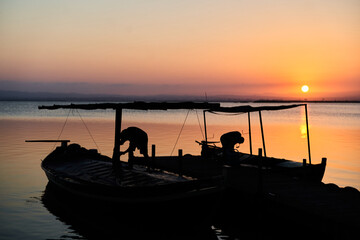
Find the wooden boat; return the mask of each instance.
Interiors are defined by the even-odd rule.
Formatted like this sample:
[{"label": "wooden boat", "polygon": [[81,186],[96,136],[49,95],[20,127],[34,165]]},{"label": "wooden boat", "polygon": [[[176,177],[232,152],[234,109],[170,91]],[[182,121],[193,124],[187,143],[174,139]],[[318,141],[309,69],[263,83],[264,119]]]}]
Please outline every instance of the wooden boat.
[{"label": "wooden boat", "polygon": [[[298,179],[315,182],[321,182],[325,171],[327,158],[322,158],[321,163],[317,164],[312,163],[310,147],[310,142],[308,122],[308,115],[307,104],[289,104],[291,105],[265,106],[254,107],[246,105],[245,106],[225,107],[215,107],[208,110],[204,110],[204,122],[205,120],[205,112],[216,113],[223,113],[240,114],[247,113],[248,115],[249,138],[250,154],[241,153],[235,154],[234,159],[228,160],[226,164],[236,167],[253,167],[255,166],[260,169],[264,168],[274,174],[284,174],[292,177]],[[266,153],[266,147],[262,119],[262,111],[276,111],[296,108],[298,107],[304,107],[306,120],[306,129],[308,152],[308,160],[304,159],[302,163],[290,160],[268,157]],[[253,155],[251,132],[251,121],[250,114],[256,112],[260,115],[259,116],[261,131],[263,148],[259,150],[257,155]],[[205,144],[207,141],[206,129],[205,131]],[[204,149],[209,149],[206,145]]]},{"label": "wooden boat", "polygon": [[65,147],[59,147],[50,154],[42,161],[41,166],[50,182],[72,194],[95,200],[100,200],[108,202],[131,203],[131,204],[163,202],[195,197],[216,192],[216,186],[208,184],[210,183],[187,177],[179,177],[178,175],[156,171],[148,172],[145,166],[135,166],[131,169],[126,169],[125,162],[122,169],[117,171],[113,168],[111,159],[105,156],[99,154],[94,150],[88,150],[77,144],[72,144]]},{"label": "wooden boat", "polygon": [[[42,165],[50,181],[71,192],[89,197],[109,200],[135,202],[140,201],[155,201],[167,199],[178,199],[215,192],[221,187],[223,177],[232,179],[236,182],[243,181],[248,182],[253,181],[252,177],[244,178],[249,173],[265,171],[268,175],[277,176],[286,175],[296,179],[302,179],[314,182],[321,182],[327,162],[325,157],[320,164],[312,164],[311,159],[308,127],[307,104],[301,104],[253,107],[249,106],[223,107],[216,103],[153,103],[135,102],[133,103],[77,104],[65,105],[40,106],[39,109],[56,109],[63,108],[92,110],[110,108],[116,110],[115,123],[115,143],[112,159],[98,155],[89,159],[87,154],[77,154],[70,163],[64,153],[68,152],[66,143],[62,142],[63,147],[51,154],[44,160]],[[179,153],[179,156],[152,156],[150,163],[141,157],[130,156],[128,162],[136,167],[132,170],[121,168],[122,173],[120,179],[111,173],[120,156],[120,146],[119,137],[121,130],[122,109],[153,110],[182,109],[204,109],[205,140],[199,143],[202,148],[201,155],[196,156]],[[302,163],[284,159],[272,158],[267,156],[261,116],[261,111],[275,111],[293,108],[305,106],[309,160]],[[250,153],[234,152],[232,158],[225,159],[222,153],[222,148],[207,140],[206,115],[208,113],[248,113],[249,127]],[[258,112],[261,126],[263,149],[256,155],[252,152],[250,116],[251,112]],[[145,166],[162,171],[151,174],[146,171]],[[242,177],[236,172],[241,172]],[[121,163],[125,165],[129,163]]]},{"label": "wooden boat", "polygon": [[181,176],[171,173],[160,171],[149,171],[145,166],[133,166],[130,170],[127,163],[119,163],[120,151],[119,137],[121,126],[121,113],[122,109],[141,109],[145,110],[154,109],[158,110],[177,109],[208,108],[215,104],[201,103],[153,103],[133,102],[135,103],[69,105],[61,106],[39,107],[40,109],[75,108],[88,109],[109,108],[116,109],[115,146],[112,158],[100,154],[95,150],[90,150],[83,148],[77,144],[72,144],[68,145],[69,140],[26,140],[29,142],[61,142],[61,146],[57,148],[52,152],[42,161],[41,165],[49,181],[55,186],[69,194],[89,200],[101,201],[111,203],[124,203],[137,205],[145,203],[159,204],[177,207],[173,202],[179,202],[191,204],[195,199],[209,199],[220,191],[219,179],[214,178],[205,180],[189,177]]},{"label": "wooden boat", "polygon": [[[321,182],[326,168],[326,158],[322,158],[321,163],[315,164],[311,163],[310,141],[308,123],[307,104],[293,104],[291,105],[253,107],[249,106],[223,107],[213,107],[204,111],[205,141],[197,142],[202,148],[200,156],[187,155],[182,157],[181,163],[177,157],[156,157],[153,161],[155,168],[157,168],[194,177],[205,178],[212,176],[223,175],[224,171],[223,166],[227,165],[226,171],[231,167],[233,172],[237,169],[241,168],[241,172],[251,171],[255,168],[260,168],[266,170],[267,174],[278,175],[284,175],[292,177],[296,179],[300,179],[313,182]],[[302,163],[290,160],[270,157],[266,156],[266,149],[263,129],[261,111],[275,111],[295,108],[297,107],[305,107],[307,136],[308,146],[308,160],[304,159]],[[250,153],[234,152],[231,158],[224,158],[222,148],[215,144],[219,142],[209,142],[207,139],[207,129],[205,113],[225,113],[238,114],[247,113],[248,117],[249,129]],[[257,155],[253,154],[251,139],[251,128],[250,113],[258,111],[260,121],[263,145],[263,147]],[[138,164],[146,164],[143,158],[134,158],[133,161]]]},{"label": "wooden boat", "polygon": [[[100,226],[101,230],[95,232],[91,231],[89,235],[103,237],[103,229],[110,229],[105,231],[112,236],[118,236],[114,229],[124,224],[117,221],[121,218],[135,230],[130,232],[130,238],[137,229],[139,220],[153,233],[154,225],[148,226],[148,222],[155,223],[155,226],[163,226],[173,232],[173,226],[183,226],[184,222],[197,229],[199,224],[205,227],[214,225],[214,218],[220,223],[232,220],[242,213],[245,217],[240,223],[249,222],[247,216],[254,217],[254,208],[262,213],[262,203],[271,198],[281,198],[282,195],[275,191],[279,184],[290,189],[295,180],[297,185],[306,186],[294,179],[311,181],[317,183],[321,181],[326,167],[326,159],[323,159],[321,164],[312,164],[311,160],[308,127],[307,128],[309,160],[300,163],[290,160],[267,157],[263,132],[262,130],[263,148],[257,155],[253,154],[251,146],[250,112],[258,112],[262,127],[261,111],[274,111],[296,107],[305,106],[307,121],[307,104],[280,106],[271,106],[260,107],[240,106],[232,108],[224,108],[217,104],[173,103],[134,103],[122,104],[80,104],[45,106],[38,107],[42,109],[77,108],[90,110],[95,109],[111,108],[116,110],[115,127],[115,144],[112,158],[98,154],[96,150],[87,150],[76,144],[68,144],[70,140],[52,140],[61,142],[61,146],[47,156],[41,164],[52,186],[63,193],[52,198],[43,198],[44,205],[52,209],[52,204],[60,199],[61,208],[66,209],[70,206],[70,210],[62,211],[54,210],[61,218],[86,235],[87,231]],[[120,156],[120,147],[119,136],[121,128],[122,109],[158,110],[177,109],[195,109],[204,109],[205,139],[199,143],[202,149],[201,154],[196,156],[184,154],[179,150],[179,156],[156,156],[152,153],[151,162],[144,158],[130,156],[128,163],[121,161],[121,168],[116,167]],[[248,113],[249,118],[250,148],[250,154],[238,152],[229,159],[224,158],[223,149],[207,139],[206,122],[205,113],[214,112]],[[75,201],[73,197],[65,201],[59,197],[74,196],[81,199]],[[108,219],[103,228],[101,223],[97,224],[98,219]],[[244,215],[244,205],[250,213],[249,215]],[[129,164],[133,165],[133,169],[128,169]],[[62,216],[64,212],[71,216]],[[94,208],[99,211],[94,215]],[[78,226],[81,221],[86,223]],[[173,224],[177,220],[180,224]],[[154,170],[149,172],[148,167]],[[67,201],[66,207],[62,206]],[[95,223],[94,227],[88,227]],[[99,202],[107,204],[96,204]]]}]

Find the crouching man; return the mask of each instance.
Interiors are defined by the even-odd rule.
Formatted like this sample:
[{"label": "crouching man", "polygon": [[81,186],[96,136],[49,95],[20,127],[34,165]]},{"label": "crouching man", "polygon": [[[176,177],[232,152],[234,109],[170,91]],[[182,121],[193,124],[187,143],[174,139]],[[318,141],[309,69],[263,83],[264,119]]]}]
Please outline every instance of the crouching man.
[{"label": "crouching man", "polygon": [[127,150],[120,152],[120,155],[124,155],[124,154],[128,153],[129,158],[128,163],[129,161],[129,167],[132,168],[132,160],[134,156],[134,152],[136,149],[140,150],[140,153],[143,154],[147,161],[149,160],[148,151],[148,136],[146,132],[139,128],[135,127],[129,127],[125,129],[120,133],[120,145],[122,145],[127,141],[129,141],[129,146]]},{"label": "crouching man", "polygon": [[[235,149],[234,149],[236,144],[241,144],[244,142],[244,138],[242,137],[241,133],[237,131],[232,131],[234,132],[229,132],[222,135],[220,139],[222,145],[223,151],[223,156],[226,163],[233,163],[236,161],[236,157],[237,155]],[[237,148],[239,147],[238,145]]]}]

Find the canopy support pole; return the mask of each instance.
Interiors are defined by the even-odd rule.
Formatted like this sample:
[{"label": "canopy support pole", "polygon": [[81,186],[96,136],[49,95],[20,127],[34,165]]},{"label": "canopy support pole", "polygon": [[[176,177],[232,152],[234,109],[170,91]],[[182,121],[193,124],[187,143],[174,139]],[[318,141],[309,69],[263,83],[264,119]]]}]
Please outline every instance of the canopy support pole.
[{"label": "canopy support pole", "polygon": [[203,111],[204,125],[205,139],[205,141],[206,145],[208,141],[207,134],[207,128],[206,119],[206,115],[205,117],[206,110]]},{"label": "canopy support pole", "polygon": [[116,165],[120,160],[120,135],[121,131],[122,115],[122,108],[116,108],[115,123],[115,133],[114,146],[112,160],[113,160],[113,164]]},{"label": "canopy support pole", "polygon": [[251,128],[251,123],[250,116],[250,112],[248,112],[248,120],[249,134],[249,139],[250,153],[252,156],[252,143]]},{"label": "canopy support pole", "polygon": [[261,130],[262,138],[264,153],[264,157],[267,157],[266,153],[265,142],[264,136],[263,125],[262,120],[261,111],[259,111],[259,115]]},{"label": "canopy support pole", "polygon": [[308,153],[309,159],[309,163],[311,166],[311,156],[310,145],[309,130],[308,117],[307,104],[304,105],[305,107],[306,123],[307,135]]}]

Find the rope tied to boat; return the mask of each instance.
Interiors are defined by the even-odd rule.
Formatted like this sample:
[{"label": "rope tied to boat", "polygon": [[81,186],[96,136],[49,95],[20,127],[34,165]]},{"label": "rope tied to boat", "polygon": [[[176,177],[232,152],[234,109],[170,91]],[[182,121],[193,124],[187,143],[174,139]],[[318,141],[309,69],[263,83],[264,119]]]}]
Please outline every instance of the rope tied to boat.
[{"label": "rope tied to boat", "polygon": [[196,114],[199,126],[202,136],[203,140],[205,138],[204,135],[203,130],[201,126],[200,119],[198,115],[198,111],[195,109]]},{"label": "rope tied to boat", "polygon": [[177,144],[179,139],[184,127],[189,114],[191,110],[190,108],[187,113],[184,121],[179,133],[173,148],[170,155],[171,157],[173,153]]},{"label": "rope tied to boat", "polygon": [[[56,140],[59,140],[67,123],[69,117],[71,112],[74,110],[71,109],[70,108],[66,118],[61,130],[59,135],[58,136]],[[50,152],[54,150],[57,144],[56,142],[55,142]]]},{"label": "rope tied to boat", "polygon": [[[85,127],[87,131],[95,145],[99,152],[100,154],[101,152],[101,151],[94,138],[90,131],[90,130],[82,117],[80,113],[77,109],[73,109],[69,109],[69,111],[66,118],[59,135],[58,134],[57,140],[59,140],[64,130],[69,118],[71,112],[74,116],[74,111],[77,110],[76,111],[78,115]],[[52,149],[52,150],[55,149],[56,145],[56,143],[55,143]]]},{"label": "rope tied to boat", "polygon": [[99,151],[99,153],[101,153],[100,149],[97,144],[88,127],[83,119],[80,114],[78,110],[79,109],[75,109],[84,125],[88,132],[96,147]]}]

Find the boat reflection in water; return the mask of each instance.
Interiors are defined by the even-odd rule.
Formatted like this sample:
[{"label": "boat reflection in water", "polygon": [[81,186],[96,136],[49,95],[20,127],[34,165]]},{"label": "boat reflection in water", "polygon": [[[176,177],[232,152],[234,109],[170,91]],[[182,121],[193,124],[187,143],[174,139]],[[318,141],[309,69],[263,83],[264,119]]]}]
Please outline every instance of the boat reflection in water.
[{"label": "boat reflection in water", "polygon": [[212,231],[210,221],[213,211],[199,202],[194,204],[194,214],[188,217],[180,204],[178,207],[170,206],[163,206],[159,207],[146,205],[134,206],[129,206],[125,204],[103,204],[65,193],[60,189],[49,182],[47,185],[41,200],[46,209],[76,233],[87,239],[189,239],[216,239],[215,233]]}]

